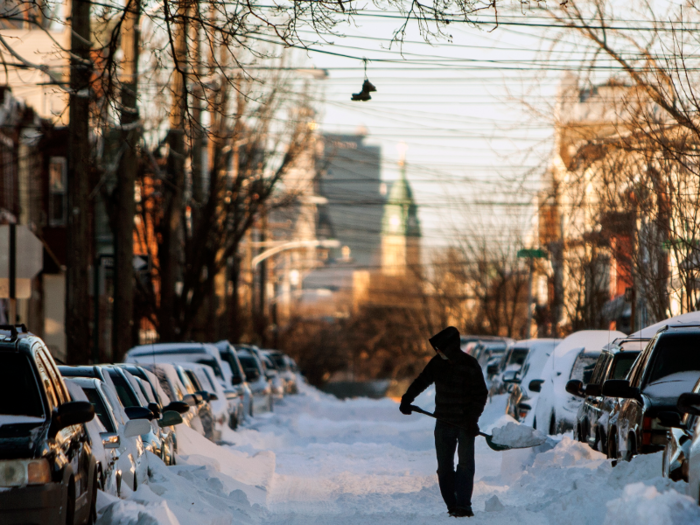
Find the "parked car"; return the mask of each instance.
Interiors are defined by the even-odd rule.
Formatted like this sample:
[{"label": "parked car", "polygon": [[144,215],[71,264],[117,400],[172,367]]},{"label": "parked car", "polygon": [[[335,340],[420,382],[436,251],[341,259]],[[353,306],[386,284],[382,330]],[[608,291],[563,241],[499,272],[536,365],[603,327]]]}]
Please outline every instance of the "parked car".
[{"label": "parked car", "polygon": [[689,440],[677,440],[679,450],[672,451],[670,456],[668,452],[664,454],[664,464],[669,464],[667,477],[673,477],[669,474],[674,471],[680,470],[680,478],[688,481],[687,493],[695,502],[700,504],[700,380],[691,391],[680,395],[676,406],[680,414],[684,414],[683,428],[688,431],[684,434]]},{"label": "parked car", "polygon": [[284,393],[289,395],[298,393],[298,389],[296,364],[289,356],[278,350],[264,350],[263,352],[272,359],[284,383]]},{"label": "parked car", "polygon": [[272,390],[272,394],[274,398],[279,400],[283,399],[285,392],[285,382],[280,373],[275,363],[267,353],[261,350],[258,355],[265,368],[265,375],[269,382]]},{"label": "parked car", "polygon": [[[530,345],[528,354],[520,371],[510,371],[503,374],[502,381],[508,385],[512,385],[506,406],[506,413],[510,415],[522,423],[530,426],[534,426],[534,410],[543,380],[539,378],[543,375],[542,371],[549,357],[561,340],[557,339],[543,339],[534,340]],[[535,389],[529,388],[531,383]]]},{"label": "parked car", "polygon": [[628,379],[610,379],[603,384],[603,396],[621,398],[619,412],[615,426],[611,428],[608,443],[611,457],[622,458],[628,460],[638,453],[649,453],[662,450],[666,447],[668,426],[661,421],[659,415],[665,412],[674,412],[679,415],[677,403],[681,394],[688,392],[693,388],[700,377],[700,326],[669,326],[661,329],[640,354],[629,373]]},{"label": "parked car", "polygon": [[520,371],[529,351],[530,345],[537,339],[531,339],[515,342],[510,344],[499,361],[487,367],[487,376],[491,378],[491,384],[489,390],[489,396],[504,394],[512,385],[512,383],[503,383],[503,374],[506,372],[516,372]]},{"label": "parked car", "polygon": [[567,383],[567,391],[573,395],[584,398],[579,408],[574,429],[574,439],[584,442],[596,450],[607,453],[607,430],[611,414],[617,414],[620,399],[604,397],[602,393],[602,384],[609,379],[625,379],[628,373],[641,350],[647,342],[642,340],[635,340],[625,339],[616,341],[604,348],[597,361],[587,385],[577,380],[573,380]]},{"label": "parked car", "polygon": [[0,419],[0,522],[6,525],[34,523],[39,524],[80,524],[92,522],[96,519],[96,501],[98,486],[98,469],[85,424],[94,418],[95,413],[91,403],[72,399],[51,355],[41,339],[27,332],[23,325],[15,326],[2,325],[0,330],[4,336],[0,341]]},{"label": "parked car", "polygon": [[[189,426],[202,435],[206,434],[200,417],[198,411],[198,405],[201,401],[201,396],[199,399],[194,395],[189,393],[186,387],[182,382],[178,373],[176,366],[170,363],[163,362],[155,364],[142,364],[142,366],[154,374],[157,378],[162,389],[171,401],[171,403],[182,416],[184,422]],[[186,404],[189,408],[185,409],[184,405],[176,405],[175,402],[181,402]]]},{"label": "parked car", "polygon": [[135,378],[124,368],[111,365],[98,365],[96,366],[60,366],[59,369],[64,377],[85,377],[98,379],[106,383],[116,394],[118,404],[122,407],[128,419],[146,419],[150,421],[149,430],[141,436],[144,447],[151,452],[160,457],[167,463],[171,463],[174,452],[173,439],[172,433],[165,431],[158,426],[157,421],[161,414],[157,406],[152,406],[143,394],[141,388]]},{"label": "parked car", "polygon": [[[238,404],[233,405],[229,405],[221,385],[215,378],[211,367],[195,363],[182,363],[180,365],[194,386],[203,396],[208,401],[213,422],[212,437],[212,441],[220,441],[223,427],[228,425],[231,417],[237,418],[237,416],[231,414],[231,410],[235,410]],[[209,373],[213,376],[210,378]]]},{"label": "parked car", "polygon": [[[567,337],[554,349],[542,371],[541,384],[541,392],[537,400],[533,425],[537,428],[552,434],[563,433],[573,428],[577,413],[582,399],[572,395],[566,391],[566,385],[569,380],[584,380],[584,372],[590,373],[603,347],[618,338],[624,338],[625,334],[617,331],[597,330],[584,330],[572,334]],[[529,386],[530,390],[536,390],[537,386],[531,381]]]},{"label": "parked car", "polygon": [[273,402],[272,389],[265,375],[265,369],[263,364],[258,357],[256,352],[253,348],[241,345],[236,345],[236,352],[248,380],[252,395],[252,402],[250,408],[250,417],[257,413],[272,411],[273,407]]},{"label": "parked car", "polygon": [[515,342],[511,339],[504,338],[499,340],[479,341],[472,349],[470,353],[479,363],[485,373],[485,377],[487,376],[486,371],[488,364],[501,359],[508,345]]},{"label": "parked car", "polygon": [[239,413],[241,417],[234,424],[230,424],[231,428],[235,428],[245,420],[246,415],[250,414],[252,410],[252,392],[247,377],[238,357],[236,348],[226,340],[222,340],[214,344],[219,351],[224,367],[228,366],[231,373],[231,386],[227,388],[235,390],[238,400],[241,405]]},{"label": "parked car", "polygon": [[145,484],[148,480],[148,464],[144,446],[140,436],[150,431],[150,423],[145,419],[130,420],[121,410],[115,398],[107,393],[108,387],[99,379],[84,377],[70,377],[65,379],[66,383],[80,389],[93,407],[104,430],[97,436],[93,436],[92,442],[100,441],[103,449],[103,455],[100,459],[104,481],[102,488],[121,496],[122,483],[126,484],[131,490],[136,490],[140,484]]}]

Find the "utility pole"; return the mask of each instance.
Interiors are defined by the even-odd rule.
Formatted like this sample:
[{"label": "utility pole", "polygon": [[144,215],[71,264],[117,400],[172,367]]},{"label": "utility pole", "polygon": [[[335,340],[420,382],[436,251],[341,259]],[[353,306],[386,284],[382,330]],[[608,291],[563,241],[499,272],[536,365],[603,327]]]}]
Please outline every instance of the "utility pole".
[{"label": "utility pole", "polygon": [[187,68],[187,18],[189,5],[189,1],[182,1],[177,4],[174,41],[174,62],[175,66],[172,83],[172,105],[170,117],[170,129],[167,137],[169,148],[167,163],[167,175],[169,184],[163,189],[171,194],[165,204],[162,242],[163,250],[159,255],[159,261],[161,268],[161,290],[159,324],[161,339],[165,341],[173,340],[179,336],[178,322],[175,318],[175,304],[178,299],[175,288],[178,274],[181,242],[180,221],[182,209],[185,172],[185,117],[187,110],[187,93],[186,88]]},{"label": "utility pole", "polygon": [[130,0],[127,4],[127,11],[122,25],[121,44],[123,54],[122,69],[121,110],[122,142],[125,148],[121,159],[115,191],[114,272],[114,297],[112,339],[113,361],[119,361],[132,345],[134,301],[133,233],[135,210],[135,184],[138,161],[137,150],[140,137],[140,131],[137,98],[141,0]]},{"label": "utility pole", "polygon": [[67,194],[67,256],[65,329],[69,363],[87,363],[90,353],[90,329],[89,264],[91,257],[91,240],[90,235],[91,213],[89,197],[89,185],[91,162],[89,127],[89,111],[91,92],[90,82],[92,72],[90,52],[91,46],[90,2],[86,0],[71,0],[71,37],[69,119]]}]

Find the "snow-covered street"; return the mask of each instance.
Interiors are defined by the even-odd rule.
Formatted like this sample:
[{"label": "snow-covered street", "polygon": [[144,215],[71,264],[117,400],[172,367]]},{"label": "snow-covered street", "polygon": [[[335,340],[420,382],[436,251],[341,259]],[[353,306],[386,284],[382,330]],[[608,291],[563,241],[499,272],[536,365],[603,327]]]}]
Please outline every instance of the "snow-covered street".
[{"label": "snow-covered street", "polygon": [[[178,426],[180,454],[177,465],[169,468],[150,456],[150,482],[122,501],[100,493],[100,524],[164,524],[199,525],[240,523],[261,524],[316,524],[355,525],[374,523],[394,525],[451,522],[438,491],[433,435],[434,420],[417,414],[403,416],[394,401],[361,399],[341,401],[306,386],[301,395],[286,397],[273,414],[257,417],[250,427],[224,435],[225,444],[215,445],[183,425]],[[469,523],[508,524],[633,524],[700,523],[700,507],[684,494],[686,485],[661,478],[661,455],[641,456],[613,468],[603,455],[564,436],[559,442],[551,439],[535,451],[527,449],[498,453],[490,450],[482,438],[477,439],[476,453],[477,471],[473,502],[475,517]],[[499,396],[487,406],[479,424],[484,431],[511,421],[503,415],[504,400]],[[432,409],[429,392],[415,402],[424,408]]]}]

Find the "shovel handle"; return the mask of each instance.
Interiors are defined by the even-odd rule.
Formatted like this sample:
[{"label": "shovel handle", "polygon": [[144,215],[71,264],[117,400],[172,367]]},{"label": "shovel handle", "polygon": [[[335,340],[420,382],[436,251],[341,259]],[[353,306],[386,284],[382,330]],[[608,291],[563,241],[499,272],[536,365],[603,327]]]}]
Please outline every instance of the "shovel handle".
[{"label": "shovel handle", "polygon": [[[433,413],[427,411],[415,405],[410,405],[411,410],[422,414],[426,415],[435,419],[457,427],[462,428],[461,426],[450,422],[438,417]],[[491,438],[491,436],[480,431],[479,435],[486,437]]]}]

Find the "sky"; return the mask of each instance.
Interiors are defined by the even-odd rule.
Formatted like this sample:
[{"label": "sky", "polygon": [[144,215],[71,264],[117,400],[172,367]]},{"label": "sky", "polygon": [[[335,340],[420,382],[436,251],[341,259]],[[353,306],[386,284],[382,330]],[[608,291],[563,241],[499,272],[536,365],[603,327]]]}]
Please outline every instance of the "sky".
[{"label": "sky", "polygon": [[[354,133],[362,127],[368,131],[366,142],[382,146],[382,178],[393,182],[399,175],[398,159],[404,143],[408,176],[418,203],[425,245],[446,245],[457,235],[474,232],[492,239],[511,242],[516,231],[519,237],[531,224],[541,174],[549,159],[553,135],[551,112],[563,71],[543,71],[539,64],[550,63],[544,50],[549,44],[546,28],[453,24],[448,27],[452,41],[438,40],[432,45],[425,42],[414,26],[410,27],[403,46],[391,42],[392,33],[399,25],[399,20],[365,16],[356,18],[356,26],[347,25],[340,30],[345,37],[328,37],[329,43],[313,44],[312,48],[360,58],[347,58],[316,52],[307,53],[313,64],[329,72],[322,89],[325,94],[320,120],[322,132]],[[378,88],[369,102],[350,102],[350,93],[359,92],[365,75],[362,58],[367,58],[367,77]],[[538,16],[517,13],[511,20],[547,22]],[[479,16],[482,21],[493,22],[493,16]]]}]

